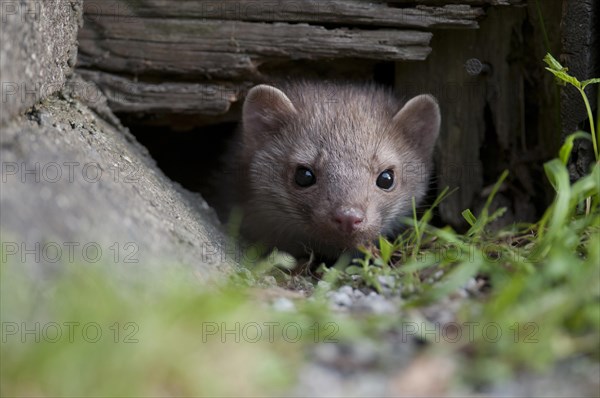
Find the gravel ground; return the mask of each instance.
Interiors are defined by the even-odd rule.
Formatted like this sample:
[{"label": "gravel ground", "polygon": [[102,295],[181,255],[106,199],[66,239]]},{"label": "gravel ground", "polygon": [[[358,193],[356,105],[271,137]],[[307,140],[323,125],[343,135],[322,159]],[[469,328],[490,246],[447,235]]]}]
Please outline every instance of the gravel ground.
[{"label": "gravel ground", "polygon": [[[412,334],[403,334],[400,327],[377,336],[367,340],[317,344],[307,355],[307,361],[301,369],[296,386],[288,394],[292,396],[427,396],[537,397],[597,397],[600,393],[600,365],[586,358],[577,358],[557,364],[545,373],[523,372],[509,380],[505,380],[494,385],[472,386],[459,381],[460,367],[469,365],[456,356],[434,355],[428,348],[431,344]],[[326,282],[319,282],[319,287],[327,290],[326,295],[330,308],[335,312],[359,319],[369,315],[382,317],[403,315],[418,325],[426,321],[441,328],[456,320],[456,314],[466,300],[475,299],[481,284],[472,278],[465,286],[450,297],[435,304],[407,312],[402,311],[402,299],[391,288],[396,281],[380,281],[384,287],[383,294],[357,289],[347,285],[331,291]],[[295,311],[294,299],[275,295],[270,302],[273,308],[282,311]]]}]

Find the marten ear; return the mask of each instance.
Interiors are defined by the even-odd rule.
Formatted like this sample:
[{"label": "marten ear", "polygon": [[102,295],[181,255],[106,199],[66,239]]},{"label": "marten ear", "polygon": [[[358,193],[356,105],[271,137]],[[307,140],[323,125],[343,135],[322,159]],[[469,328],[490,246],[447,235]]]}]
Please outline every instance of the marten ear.
[{"label": "marten ear", "polygon": [[439,134],[441,119],[440,109],[437,100],[431,95],[420,95],[413,98],[404,105],[396,114],[393,118],[396,130],[400,135],[403,141],[412,147],[416,149],[423,155],[429,157],[433,152],[434,146]]},{"label": "marten ear", "polygon": [[288,97],[280,90],[274,87],[260,84],[254,87],[248,92],[243,107],[243,139],[246,144],[254,143],[259,145],[266,139],[278,132],[284,122],[292,115],[297,113],[296,109]]}]

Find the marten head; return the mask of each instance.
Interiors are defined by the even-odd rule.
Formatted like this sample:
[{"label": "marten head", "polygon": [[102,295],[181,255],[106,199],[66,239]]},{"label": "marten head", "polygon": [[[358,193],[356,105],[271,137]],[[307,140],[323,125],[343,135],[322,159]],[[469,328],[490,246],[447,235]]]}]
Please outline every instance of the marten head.
[{"label": "marten head", "polygon": [[420,95],[403,104],[387,91],[374,85],[322,85],[311,83],[299,83],[280,89],[266,85],[259,85],[251,89],[244,103],[241,139],[243,167],[247,169],[247,184],[249,188],[243,232],[251,238],[296,254],[309,250],[331,257],[373,241],[380,235],[392,233],[399,226],[399,217],[411,213],[413,197],[417,202],[425,195],[432,166],[432,153],[440,128],[440,111],[436,99],[430,95]]}]

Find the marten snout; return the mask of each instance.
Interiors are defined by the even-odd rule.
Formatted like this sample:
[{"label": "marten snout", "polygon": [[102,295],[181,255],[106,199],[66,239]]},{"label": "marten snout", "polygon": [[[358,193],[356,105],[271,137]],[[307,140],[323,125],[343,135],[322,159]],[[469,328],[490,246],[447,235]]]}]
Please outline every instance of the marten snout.
[{"label": "marten snout", "polygon": [[362,225],[365,218],[365,215],[363,211],[355,208],[340,208],[335,211],[333,215],[333,219],[334,223],[338,228],[341,231],[346,234],[351,234],[360,229]]}]

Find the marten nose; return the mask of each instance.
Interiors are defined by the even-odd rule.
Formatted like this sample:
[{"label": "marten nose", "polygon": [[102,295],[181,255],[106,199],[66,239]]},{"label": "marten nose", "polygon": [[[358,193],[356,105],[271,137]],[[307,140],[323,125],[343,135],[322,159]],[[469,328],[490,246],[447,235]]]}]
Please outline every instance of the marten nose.
[{"label": "marten nose", "polygon": [[339,209],[334,213],[333,218],[334,221],[342,231],[349,234],[357,230],[364,221],[364,213],[360,210],[353,208],[346,209]]}]

